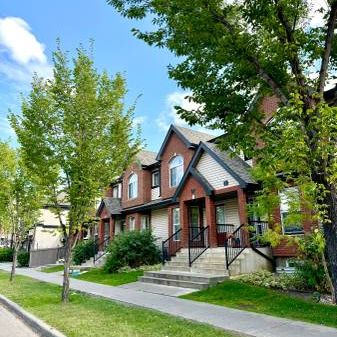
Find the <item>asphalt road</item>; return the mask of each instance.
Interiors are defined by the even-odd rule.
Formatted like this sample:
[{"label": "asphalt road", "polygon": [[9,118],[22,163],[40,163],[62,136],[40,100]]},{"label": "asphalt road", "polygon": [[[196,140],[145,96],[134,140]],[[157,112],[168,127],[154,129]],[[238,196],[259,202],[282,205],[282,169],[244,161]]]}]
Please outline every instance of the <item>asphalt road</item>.
[{"label": "asphalt road", "polygon": [[14,315],[6,309],[0,305],[0,337],[37,337],[39,336],[35,333],[26,325],[19,319]]}]

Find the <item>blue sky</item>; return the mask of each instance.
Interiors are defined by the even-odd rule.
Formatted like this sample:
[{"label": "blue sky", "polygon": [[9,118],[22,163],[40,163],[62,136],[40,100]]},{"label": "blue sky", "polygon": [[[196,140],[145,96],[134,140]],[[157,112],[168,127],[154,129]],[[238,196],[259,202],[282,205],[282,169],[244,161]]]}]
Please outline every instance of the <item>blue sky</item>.
[{"label": "blue sky", "polygon": [[12,138],[15,144],[15,137],[6,120],[8,108],[16,112],[20,111],[20,92],[26,94],[29,89],[29,84],[32,73],[36,70],[40,75],[49,76],[51,68],[51,54],[56,45],[56,39],[60,38],[64,50],[73,51],[82,43],[87,46],[90,39],[95,39],[95,64],[98,69],[106,69],[111,74],[122,71],[127,79],[129,92],[127,100],[131,103],[138,95],[142,95],[138,102],[136,110],[136,121],[141,123],[142,131],[149,150],[157,151],[169,124],[173,122],[181,125],[185,124],[176,116],[173,105],[182,105],[188,107],[189,103],[184,100],[185,93],[177,87],[176,83],[168,78],[167,71],[167,65],[176,61],[173,55],[166,50],[154,48],[135,38],[130,31],[132,27],[150,29],[150,22],[132,22],[122,17],[110,6],[103,0],[59,0],[55,1],[37,0],[32,1],[12,0],[0,0],[0,139]]}]

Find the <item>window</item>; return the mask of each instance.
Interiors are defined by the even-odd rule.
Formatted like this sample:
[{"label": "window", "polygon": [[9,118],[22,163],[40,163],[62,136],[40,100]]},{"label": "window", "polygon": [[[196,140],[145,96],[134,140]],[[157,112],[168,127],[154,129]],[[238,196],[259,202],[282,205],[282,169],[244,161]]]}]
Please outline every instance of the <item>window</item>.
[{"label": "window", "polygon": [[131,199],[136,198],[138,193],[138,179],[137,175],[133,173],[133,174],[130,175],[128,185],[128,198]]},{"label": "window", "polygon": [[141,229],[144,230],[148,230],[150,228],[149,217],[148,215],[142,215],[141,218]]},{"label": "window", "polygon": [[197,237],[200,232],[200,216],[199,207],[191,206],[193,207],[190,207],[190,229],[190,238],[191,240],[196,237]]},{"label": "window", "polygon": [[183,157],[181,156],[176,156],[172,158],[169,164],[169,171],[170,187],[176,187],[179,183],[182,178],[184,169],[183,166]]},{"label": "window", "polygon": [[[172,219],[173,233],[176,233],[181,228],[180,225],[180,209],[178,208],[174,208],[172,211]],[[175,235],[174,238],[175,241],[180,241],[181,237],[181,231]]]},{"label": "window", "polygon": [[225,217],[225,206],[223,205],[219,206],[217,206],[216,209],[216,224],[221,225],[222,225],[226,224]]},{"label": "window", "polygon": [[129,217],[128,222],[129,227],[129,231],[131,231],[135,230],[135,217],[131,217],[133,216]]},{"label": "window", "polygon": [[160,178],[159,171],[155,171],[153,172],[152,173],[152,188],[158,187],[160,184]]},{"label": "window", "polygon": [[299,201],[298,199],[299,195],[297,187],[291,187],[285,189],[279,193],[280,197],[280,208],[281,222],[284,234],[292,235],[299,234],[303,234],[303,227],[301,221],[301,216],[297,217],[294,213],[294,207],[299,206]]},{"label": "window", "polygon": [[115,185],[113,188],[112,194],[113,198],[119,198],[119,185]]}]

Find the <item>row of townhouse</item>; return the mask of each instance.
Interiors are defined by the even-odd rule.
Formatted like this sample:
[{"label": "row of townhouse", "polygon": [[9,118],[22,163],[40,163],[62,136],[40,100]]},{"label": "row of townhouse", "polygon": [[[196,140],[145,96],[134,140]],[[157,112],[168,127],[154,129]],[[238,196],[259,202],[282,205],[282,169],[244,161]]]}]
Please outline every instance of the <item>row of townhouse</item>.
[{"label": "row of townhouse", "polygon": [[[158,153],[142,151],[138,154],[134,162],[124,173],[121,178],[113,183],[98,207],[97,214],[99,218],[98,235],[100,240],[111,240],[117,234],[125,230],[151,229],[159,246],[168,260],[180,250],[188,250],[189,265],[208,249],[223,248],[229,233],[234,233],[231,237],[232,254],[234,258],[241,253],[240,248],[250,244],[247,232],[240,229],[249,223],[256,228],[256,234],[262,233],[268,225],[259,219],[249,218],[247,212],[247,206],[260,186],[250,176],[251,161],[221,150],[215,144],[216,138],[208,134],[177,126],[171,125]],[[264,251],[255,249],[257,260],[263,256],[271,261],[275,261],[278,269],[287,270],[291,268],[290,260],[296,253],[296,249],[285,240],[278,247]],[[283,226],[283,234],[298,235],[310,230],[310,223],[303,226]],[[283,224],[288,210],[287,198],[282,198],[281,206],[275,213],[276,222]],[[266,111],[276,108],[274,102],[266,100],[265,107]],[[265,265],[252,260],[248,263],[256,265],[255,269]],[[243,271],[252,271],[251,267]]]}]

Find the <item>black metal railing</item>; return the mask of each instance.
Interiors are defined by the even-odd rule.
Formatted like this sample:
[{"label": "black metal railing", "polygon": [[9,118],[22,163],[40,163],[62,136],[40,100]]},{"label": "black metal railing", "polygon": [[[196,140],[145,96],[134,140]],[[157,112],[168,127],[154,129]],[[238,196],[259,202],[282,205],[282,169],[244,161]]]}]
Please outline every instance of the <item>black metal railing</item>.
[{"label": "black metal railing", "polygon": [[197,259],[210,247],[209,244],[209,226],[203,227],[203,228],[191,226],[189,228],[189,239],[188,250],[189,262],[189,266],[191,266],[193,262]]},{"label": "black metal railing", "polygon": [[226,238],[228,234],[233,233],[235,229],[235,225],[233,224],[218,224],[216,225],[217,233],[217,241],[218,247],[224,247]]},{"label": "black metal railing", "polygon": [[175,256],[177,252],[181,249],[181,241],[182,229],[179,229],[169,237],[169,238],[162,242],[162,262],[165,263],[166,261],[170,261],[172,256]]},{"label": "black metal railing", "polygon": [[269,223],[266,221],[253,220],[249,220],[248,222],[249,226],[250,239],[251,245],[253,245],[256,247],[261,247],[268,246],[268,244],[264,243],[262,239],[263,235],[266,233],[269,228]]},{"label": "black metal railing", "polygon": [[106,255],[107,251],[106,247],[107,248],[110,242],[110,236],[108,236],[101,240],[102,239],[97,238],[95,239],[94,250],[93,262],[94,264],[105,255]]},{"label": "black metal railing", "polygon": [[224,245],[225,249],[226,265],[227,270],[229,267],[235,260],[244,250],[248,245],[248,232],[247,228],[248,227],[243,224],[237,228],[234,232],[228,234],[225,239],[225,243]]}]

